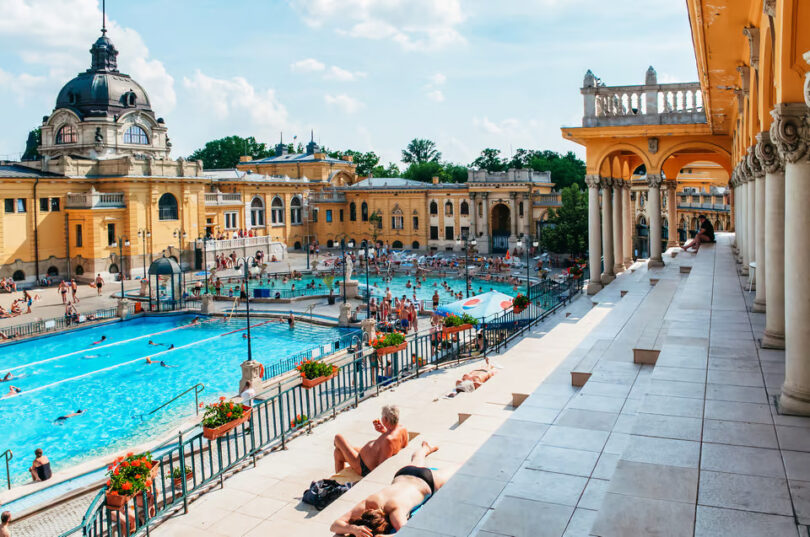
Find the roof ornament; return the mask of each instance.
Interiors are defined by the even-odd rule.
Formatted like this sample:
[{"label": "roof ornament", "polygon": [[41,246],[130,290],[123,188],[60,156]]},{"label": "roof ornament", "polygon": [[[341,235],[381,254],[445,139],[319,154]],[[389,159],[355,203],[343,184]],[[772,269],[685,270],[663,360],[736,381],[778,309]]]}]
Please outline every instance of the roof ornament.
[{"label": "roof ornament", "polygon": [[102,0],[102,30],[101,28],[102,35],[106,35],[107,30],[106,27],[106,0]]}]

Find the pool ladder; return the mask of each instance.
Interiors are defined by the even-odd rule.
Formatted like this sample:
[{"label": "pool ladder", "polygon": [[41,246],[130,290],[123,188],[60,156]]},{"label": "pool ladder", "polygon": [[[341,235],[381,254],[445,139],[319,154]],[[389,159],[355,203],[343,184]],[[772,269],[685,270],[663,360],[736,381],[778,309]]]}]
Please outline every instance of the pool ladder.
[{"label": "pool ladder", "polygon": [[7,476],[7,488],[11,490],[10,473],[9,464],[13,457],[13,453],[10,449],[6,449],[0,456],[5,459],[5,463]]},{"label": "pool ladder", "polygon": [[195,413],[199,415],[199,395],[205,388],[204,383],[198,383],[187,389],[176,396],[157,407],[148,413],[141,415],[142,419],[155,413],[193,390],[195,399]]}]

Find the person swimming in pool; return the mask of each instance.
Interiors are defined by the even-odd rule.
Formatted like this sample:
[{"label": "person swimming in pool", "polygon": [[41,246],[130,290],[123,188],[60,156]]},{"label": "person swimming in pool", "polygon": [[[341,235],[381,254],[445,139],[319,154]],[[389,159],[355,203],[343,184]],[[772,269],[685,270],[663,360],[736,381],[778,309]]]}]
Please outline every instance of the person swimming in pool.
[{"label": "person swimming in pool", "polygon": [[12,380],[14,377],[13,373],[10,370],[0,381],[1,382],[6,382]]},{"label": "person swimming in pool", "polygon": [[148,343],[148,345],[157,346],[164,346],[167,344],[163,343],[156,343],[151,340],[149,340]]},{"label": "person swimming in pool", "polygon": [[102,335],[100,339],[100,340],[93,342],[92,345],[94,345],[99,344],[107,340],[106,335]]},{"label": "person swimming in pool", "polygon": [[21,389],[15,386],[11,385],[9,388],[9,392],[4,396],[2,397],[6,398],[14,396],[18,394],[22,391]]},{"label": "person swimming in pool", "polygon": [[79,409],[72,413],[57,417],[55,421],[60,423],[65,421],[70,418],[73,417],[77,416],[85,412],[85,410],[81,409]]},{"label": "person swimming in pool", "polygon": [[177,365],[170,365],[168,364],[164,361],[160,361],[159,363],[161,367],[167,368],[178,367],[180,367]]}]

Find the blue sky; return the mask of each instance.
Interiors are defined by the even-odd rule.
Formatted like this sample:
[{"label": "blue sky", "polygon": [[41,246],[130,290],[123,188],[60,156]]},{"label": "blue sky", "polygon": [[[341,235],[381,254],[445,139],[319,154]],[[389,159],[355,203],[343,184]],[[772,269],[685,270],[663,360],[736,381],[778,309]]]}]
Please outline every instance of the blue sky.
[{"label": "blue sky", "polygon": [[[578,90],[589,67],[609,85],[642,83],[647,66],[654,65],[662,82],[696,80],[696,70],[684,0],[245,0],[237,2],[206,0],[142,0],[138,2],[107,1],[109,35],[120,51],[119,68],[139,81],[149,93],[155,112],[166,120],[173,146],[172,157],[185,156],[209,140],[233,134],[254,136],[273,145],[283,130],[285,140],[308,138],[312,128],[319,142],[330,148],[376,151],[386,161],[399,161],[401,149],[415,136],[434,139],[447,160],[467,164],[485,147],[497,147],[506,154],[517,147],[583,151],[560,137],[559,127],[581,124],[582,100]],[[89,65],[89,47],[100,31],[100,0],[0,0],[0,159],[20,157],[28,131],[52,111],[59,87]]]}]

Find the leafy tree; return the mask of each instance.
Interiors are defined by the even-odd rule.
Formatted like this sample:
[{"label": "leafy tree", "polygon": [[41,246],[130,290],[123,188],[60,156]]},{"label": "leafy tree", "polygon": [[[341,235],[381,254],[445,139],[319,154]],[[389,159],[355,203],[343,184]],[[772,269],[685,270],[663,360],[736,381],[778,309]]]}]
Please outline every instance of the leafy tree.
[{"label": "leafy tree", "polygon": [[468,176],[467,167],[463,165],[446,162],[443,167],[442,173],[440,175],[440,180],[444,182],[455,183],[463,183],[467,181]]},{"label": "leafy tree", "polygon": [[493,172],[503,171],[507,169],[507,163],[504,159],[500,157],[500,150],[491,148],[482,149],[481,155],[474,160],[471,164],[471,166]]},{"label": "leafy tree", "polygon": [[375,177],[400,177],[402,174],[399,168],[395,163],[389,162],[388,166],[376,165],[372,170],[372,175]]},{"label": "leafy tree", "polygon": [[402,152],[402,161],[409,164],[438,163],[441,158],[441,153],[437,150],[435,142],[427,139],[421,139],[417,138],[412,140]]},{"label": "leafy tree", "polygon": [[572,152],[568,152],[564,155],[551,151],[546,150],[544,151],[535,151],[528,160],[527,167],[531,168],[537,171],[550,171],[552,182],[556,184],[556,189],[561,190],[565,188],[576,184],[585,189],[584,179],[586,170],[585,163],[581,160]]},{"label": "leafy tree", "polygon": [[189,156],[189,160],[202,160],[205,169],[234,168],[242,155],[248,155],[255,159],[264,158],[275,154],[274,149],[268,149],[264,143],[258,143],[253,136],[244,138],[235,135],[207,142],[204,147],[196,150]]},{"label": "leafy tree", "polygon": [[421,163],[412,163],[402,174],[403,177],[409,179],[417,181],[429,183],[432,182],[432,177],[437,176],[441,177],[444,168],[440,162],[423,162]]},{"label": "leafy tree", "polygon": [[37,127],[29,132],[24,153],[20,159],[24,161],[31,161],[40,160],[41,156],[38,151],[38,147],[41,143],[41,128]]},{"label": "leafy tree", "polygon": [[561,207],[549,209],[547,222],[543,227],[540,239],[541,246],[544,250],[556,253],[570,253],[578,256],[584,253],[587,247],[588,233],[588,195],[587,190],[582,190],[575,184],[561,189]]}]

